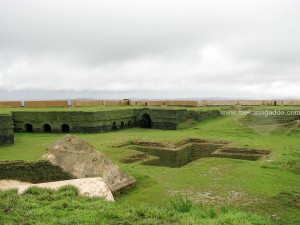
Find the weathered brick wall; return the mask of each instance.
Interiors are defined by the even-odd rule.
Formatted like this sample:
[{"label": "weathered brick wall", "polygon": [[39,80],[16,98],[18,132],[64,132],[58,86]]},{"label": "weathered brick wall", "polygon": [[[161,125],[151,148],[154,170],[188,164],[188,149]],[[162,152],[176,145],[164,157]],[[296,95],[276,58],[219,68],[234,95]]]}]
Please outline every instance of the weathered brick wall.
[{"label": "weathered brick wall", "polygon": [[13,144],[14,142],[13,125],[12,115],[8,115],[4,114],[6,115],[0,115],[0,145],[9,144]]},{"label": "weathered brick wall", "polygon": [[22,106],[22,102],[20,101],[0,101],[0,107],[20,107]]},{"label": "weathered brick wall", "polygon": [[134,106],[132,105],[136,105],[136,101],[130,100],[129,105]]},{"label": "weathered brick wall", "polygon": [[300,106],[300,100],[283,100],[282,103],[282,105],[293,106]]},{"label": "weathered brick wall", "polygon": [[88,106],[96,106],[103,105],[103,101],[101,100],[74,100],[72,101],[72,105],[73,107]]},{"label": "weathered brick wall", "polygon": [[283,105],[283,100],[276,100],[274,105],[278,106]]},{"label": "weathered brick wall", "polygon": [[274,106],[275,105],[275,101],[273,100],[262,100],[262,105],[267,106]]},{"label": "weathered brick wall", "polygon": [[274,105],[274,101],[270,100],[203,100],[201,104],[203,106],[232,106],[237,105],[248,106],[246,105],[252,106],[269,105]]},{"label": "weathered brick wall", "polygon": [[246,106],[247,105],[254,106],[258,106],[262,105],[262,100],[239,100],[238,103],[238,105]]},{"label": "weathered brick wall", "polygon": [[165,101],[146,101],[146,105],[149,106],[161,106],[165,105]]},{"label": "weathered brick wall", "polygon": [[130,104],[130,100],[120,100],[119,103],[121,105],[129,105]]},{"label": "weathered brick wall", "polygon": [[24,103],[24,107],[68,107],[68,101],[25,101]]},{"label": "weathered brick wall", "polygon": [[146,101],[135,101],[135,105],[141,106],[145,106],[146,105]]},{"label": "weathered brick wall", "polygon": [[105,106],[116,106],[120,105],[120,101],[118,100],[104,100],[103,103]]},{"label": "weathered brick wall", "polygon": [[198,101],[176,101],[166,100],[165,103],[165,105],[170,106],[198,106]]},{"label": "weathered brick wall", "polygon": [[201,105],[204,106],[230,106],[237,105],[238,103],[238,101],[236,100],[203,100]]}]

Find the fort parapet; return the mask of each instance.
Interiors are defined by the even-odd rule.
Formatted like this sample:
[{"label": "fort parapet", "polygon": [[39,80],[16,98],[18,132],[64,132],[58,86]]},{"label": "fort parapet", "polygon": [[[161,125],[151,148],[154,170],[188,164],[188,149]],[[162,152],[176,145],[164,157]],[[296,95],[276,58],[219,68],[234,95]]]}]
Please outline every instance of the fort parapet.
[{"label": "fort parapet", "polygon": [[181,101],[171,100],[173,101],[169,100],[166,100],[165,103],[166,106],[188,106],[193,107],[198,106],[198,101]]},{"label": "fort parapet", "polygon": [[161,106],[165,105],[165,101],[146,101],[146,105],[149,106]]},{"label": "fort parapet", "polygon": [[20,101],[0,101],[0,107],[20,107],[22,106],[22,102]]},{"label": "fort parapet", "polygon": [[27,108],[34,107],[32,108],[47,107],[68,107],[68,101],[25,101],[24,103],[24,107],[29,107]]},{"label": "fort parapet", "polygon": [[[202,100],[200,104],[196,101],[188,100],[185,101],[181,100],[136,100],[125,99],[121,100],[71,100],[71,107],[106,106],[173,106],[186,107],[209,106],[236,106],[234,105],[249,106],[300,106],[300,100]],[[24,101],[24,108],[31,108],[64,107],[68,107],[68,101]],[[22,107],[22,101],[0,101],[0,107]]]},{"label": "fort parapet", "polygon": [[90,106],[96,106],[103,105],[103,101],[101,100],[73,100],[72,103],[72,107]]},{"label": "fort parapet", "polygon": [[238,100],[203,100],[201,104],[203,106],[229,106],[238,105]]}]

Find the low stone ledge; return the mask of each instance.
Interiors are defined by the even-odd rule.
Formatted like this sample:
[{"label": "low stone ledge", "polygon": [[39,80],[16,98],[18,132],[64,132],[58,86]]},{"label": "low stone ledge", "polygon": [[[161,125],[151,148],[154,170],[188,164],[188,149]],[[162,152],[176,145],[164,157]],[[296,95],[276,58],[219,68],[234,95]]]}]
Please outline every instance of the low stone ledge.
[{"label": "low stone ledge", "polygon": [[0,186],[0,190],[18,189],[18,194],[21,194],[25,192],[28,188],[33,187],[47,188],[54,189],[59,189],[59,188],[67,185],[71,185],[77,187],[79,191],[79,196],[96,197],[105,198],[106,200],[114,202],[114,198],[109,188],[102,178],[98,177],[94,178],[87,178],[68,180],[52,182],[35,184],[21,184],[13,183],[12,185],[6,186]]}]

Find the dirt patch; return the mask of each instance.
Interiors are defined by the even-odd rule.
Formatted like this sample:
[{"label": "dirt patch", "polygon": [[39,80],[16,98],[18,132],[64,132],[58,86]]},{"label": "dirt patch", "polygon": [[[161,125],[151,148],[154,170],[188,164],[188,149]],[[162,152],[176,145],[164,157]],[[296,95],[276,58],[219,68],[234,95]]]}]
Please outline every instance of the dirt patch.
[{"label": "dirt patch", "polygon": [[228,192],[223,195],[219,195],[210,191],[199,192],[189,191],[171,191],[170,189],[169,194],[172,196],[181,195],[185,196],[193,202],[195,203],[208,204],[225,204],[223,203],[230,204],[240,204],[244,205],[245,204],[249,204],[249,198],[244,192],[236,191],[233,190]]},{"label": "dirt patch", "polygon": [[300,116],[300,115],[294,116],[290,115],[289,117],[286,113],[286,115],[272,115],[266,116],[252,115],[248,115],[244,117],[239,118],[236,122],[237,122],[245,126],[247,126],[254,130],[258,133],[262,135],[278,134],[285,135],[289,135],[295,132],[299,132]]}]

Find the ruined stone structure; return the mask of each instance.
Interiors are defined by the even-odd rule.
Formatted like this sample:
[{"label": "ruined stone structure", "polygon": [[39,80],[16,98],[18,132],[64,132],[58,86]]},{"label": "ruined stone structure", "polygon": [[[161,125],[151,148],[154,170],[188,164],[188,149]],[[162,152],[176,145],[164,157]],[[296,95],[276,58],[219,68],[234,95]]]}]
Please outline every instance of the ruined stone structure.
[{"label": "ruined stone structure", "polygon": [[135,125],[134,110],[114,110],[112,111],[86,112],[67,111],[69,112],[32,112],[26,111],[12,112],[13,119],[15,128],[14,127],[15,132],[40,132],[57,133],[62,132],[67,133],[71,132],[76,133],[91,133],[104,132],[113,130],[124,129]]},{"label": "ruined stone structure", "polygon": [[193,119],[197,121],[202,121],[206,119],[214,118],[220,116],[220,112],[216,110],[204,111],[194,111],[183,109],[151,108],[136,108],[134,109],[125,109],[89,112],[83,111],[12,111],[10,115],[3,115],[0,124],[1,144],[8,143],[13,143],[13,132],[56,133],[96,133],[113,131],[125,129],[133,127],[151,128],[156,129],[172,130],[176,129],[179,124],[189,119]]},{"label": "ruined stone structure", "polygon": [[178,123],[184,120],[187,114],[187,110],[179,110],[153,109],[146,108],[144,109],[136,109],[116,110],[92,112],[78,112],[74,111],[66,112],[43,112],[21,111],[16,111],[12,112],[12,116],[14,124],[14,132],[42,132],[57,133],[61,132],[70,133],[68,132],[77,133],[93,133],[104,132],[123,129],[138,126],[146,128],[165,129],[176,129]]},{"label": "ruined stone structure", "polygon": [[[113,195],[117,195],[121,193],[125,190],[131,189],[136,183],[135,179],[109,160],[106,156],[102,154],[93,146],[74,135],[65,135],[56,142],[43,155],[41,160],[33,162],[19,161],[0,161],[0,190],[15,188],[21,193],[33,186],[45,188],[51,188],[56,189],[65,185],[73,185],[78,187],[80,195],[93,197],[94,196],[103,197],[110,201],[114,201]],[[18,181],[15,186],[5,185],[5,182]],[[24,184],[19,182],[27,182]]]},{"label": "ruined stone structure", "polygon": [[41,158],[48,160],[53,164],[62,168],[63,170],[77,178],[97,177],[101,177],[109,187],[110,191],[114,194],[121,192],[124,188],[128,188],[136,183],[136,180],[110,161],[109,159],[98,151],[93,146],[86,142],[85,142],[78,137],[73,135],[66,135],[56,142]]},{"label": "ruined stone structure", "polygon": [[261,150],[241,148],[228,147],[226,142],[214,142],[202,139],[189,138],[178,143],[169,142],[165,143],[155,142],[142,142],[136,141],[121,145],[121,147],[132,149],[139,151],[144,153],[136,154],[132,155],[125,158],[121,159],[121,162],[126,163],[134,163],[136,162],[145,165],[149,165],[171,167],[180,167],[185,165],[195,160],[206,157],[210,157],[227,158],[247,160],[257,160],[269,154],[271,152],[267,150]]}]

